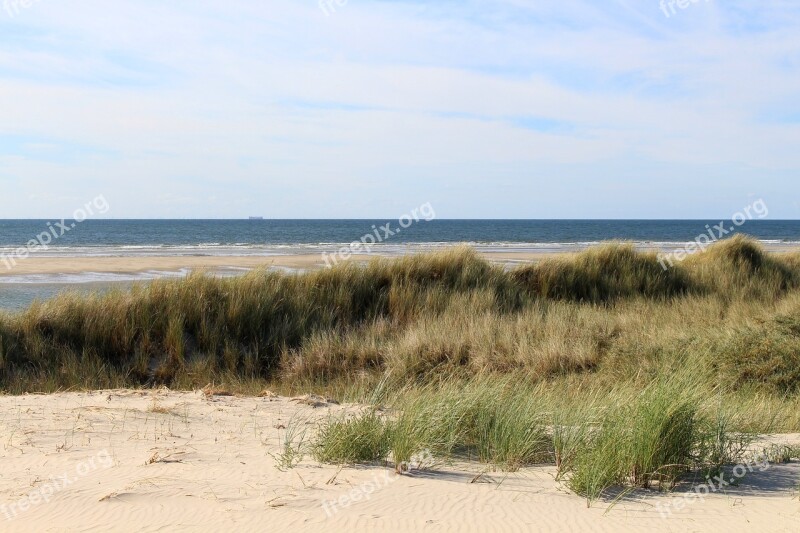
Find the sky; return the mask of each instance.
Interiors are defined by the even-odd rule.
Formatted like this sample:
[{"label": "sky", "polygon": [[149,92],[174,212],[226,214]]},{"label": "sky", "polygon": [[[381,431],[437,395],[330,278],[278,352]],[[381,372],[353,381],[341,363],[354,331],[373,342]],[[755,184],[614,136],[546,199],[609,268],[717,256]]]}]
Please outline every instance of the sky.
[{"label": "sky", "polygon": [[387,218],[430,202],[439,218],[725,218],[762,198],[774,219],[800,219],[800,1],[681,0],[681,4],[651,0],[438,0],[434,2],[395,0],[135,0],[0,0],[0,218],[46,218],[64,216],[101,195],[109,202],[109,218]]}]

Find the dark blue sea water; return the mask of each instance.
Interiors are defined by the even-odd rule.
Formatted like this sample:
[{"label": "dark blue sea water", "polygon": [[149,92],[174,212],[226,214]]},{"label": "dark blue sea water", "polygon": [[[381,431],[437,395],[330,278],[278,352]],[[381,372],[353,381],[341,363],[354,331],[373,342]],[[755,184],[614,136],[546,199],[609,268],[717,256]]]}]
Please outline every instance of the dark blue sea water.
[{"label": "dark blue sea water", "polygon": [[[467,242],[486,245],[521,244],[556,244],[589,243],[615,239],[647,243],[672,243],[693,240],[709,226],[718,225],[720,220],[437,220],[402,221],[409,227],[402,228],[399,220],[376,220],[88,220],[80,223],[66,222],[67,231],[50,245],[54,248],[78,247],[125,250],[135,253],[136,248],[174,247],[191,249],[203,253],[214,253],[214,247],[263,247],[268,251],[294,245],[327,245],[353,242],[387,224],[392,235],[385,237],[384,244],[435,243]],[[800,242],[800,221],[762,220],[747,220],[738,230],[761,240],[771,242]],[[22,246],[60,221],[32,220],[0,220],[0,251]],[[727,228],[732,226],[731,221],[724,221]],[[386,231],[378,230],[383,240]],[[57,234],[64,230],[55,228]]]}]

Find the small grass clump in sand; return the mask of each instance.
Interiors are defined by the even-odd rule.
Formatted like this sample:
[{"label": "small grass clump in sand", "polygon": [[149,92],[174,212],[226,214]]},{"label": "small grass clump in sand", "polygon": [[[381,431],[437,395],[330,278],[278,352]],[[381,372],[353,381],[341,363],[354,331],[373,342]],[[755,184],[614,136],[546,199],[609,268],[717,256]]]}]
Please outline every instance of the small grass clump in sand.
[{"label": "small grass clump in sand", "polygon": [[346,464],[369,463],[384,459],[388,454],[392,428],[390,424],[374,412],[370,411],[351,418],[334,419],[324,422],[312,449],[314,456],[319,462],[338,464]]},{"label": "small grass clump in sand", "polygon": [[549,440],[545,428],[545,419],[541,410],[540,399],[534,396],[506,392],[493,396],[482,396],[476,399],[467,421],[467,443],[473,444],[481,461],[494,464],[507,471],[514,471],[523,466],[545,461],[549,459]]},{"label": "small grass clump in sand", "polygon": [[284,433],[281,442],[281,448],[279,453],[273,456],[276,461],[278,469],[283,470],[287,470],[293,468],[304,459],[308,446],[307,439],[307,429],[306,420],[300,419],[296,417],[292,417],[289,421],[284,429]]},{"label": "small grass clump in sand", "polygon": [[673,383],[653,383],[636,396],[608,410],[599,423],[579,447],[575,455],[569,485],[575,492],[586,496],[590,501],[598,497],[608,488],[621,485],[648,488],[655,482],[662,488],[672,486],[679,475],[701,462],[702,458],[693,456],[693,452],[702,447],[698,403],[692,396],[695,392]]},{"label": "small grass clump in sand", "polygon": [[550,460],[550,439],[545,429],[545,417],[539,408],[537,396],[515,391],[509,382],[477,381],[465,386],[456,379],[417,389],[408,389],[398,394],[394,410],[384,418],[370,412],[352,419],[327,421],[318,435],[315,457],[323,463],[366,462],[391,459],[399,469],[413,461],[413,457],[427,454],[442,457],[472,457],[507,471],[514,471],[525,465]]},{"label": "small grass clump in sand", "polygon": [[410,463],[413,457],[426,450],[430,453],[440,456],[450,454],[461,438],[461,426],[459,418],[463,410],[460,399],[450,388],[442,388],[435,396],[429,393],[428,386],[420,390],[405,390],[396,403],[397,416],[392,425],[392,437],[390,443],[390,450],[398,473],[404,464]]},{"label": "small grass clump in sand", "polygon": [[793,446],[785,444],[771,444],[762,450],[761,454],[769,463],[782,464],[789,463],[793,460],[800,459],[800,446]]}]

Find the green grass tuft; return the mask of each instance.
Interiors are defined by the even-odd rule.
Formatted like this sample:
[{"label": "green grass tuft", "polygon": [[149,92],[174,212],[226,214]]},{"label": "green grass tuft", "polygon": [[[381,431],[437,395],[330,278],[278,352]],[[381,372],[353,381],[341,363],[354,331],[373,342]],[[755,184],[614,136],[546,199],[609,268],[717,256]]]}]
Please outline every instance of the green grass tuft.
[{"label": "green grass tuft", "polygon": [[392,431],[392,427],[382,418],[372,411],[350,418],[325,420],[313,447],[313,456],[321,463],[344,464],[369,463],[385,459],[388,455]]}]

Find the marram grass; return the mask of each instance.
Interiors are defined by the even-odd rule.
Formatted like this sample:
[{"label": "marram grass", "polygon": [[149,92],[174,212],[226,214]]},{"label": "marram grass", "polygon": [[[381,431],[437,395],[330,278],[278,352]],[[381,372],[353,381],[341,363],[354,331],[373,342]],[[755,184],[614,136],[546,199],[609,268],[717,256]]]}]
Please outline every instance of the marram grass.
[{"label": "marram grass", "polygon": [[765,253],[756,242],[735,236],[664,271],[655,254],[638,252],[625,243],[612,243],[577,254],[510,269],[489,263],[468,248],[296,274],[256,271],[238,278],[219,278],[198,273],[181,280],[164,280],[92,297],[67,293],[16,314],[0,314],[0,390],[11,393],[154,386],[190,389],[211,384],[244,393],[257,393],[265,386],[286,393],[313,390],[387,409],[369,411],[352,420],[331,420],[324,424],[311,450],[318,461],[338,463],[388,461],[400,466],[420,454],[476,460],[505,471],[541,462],[556,464],[558,477],[591,500],[602,496],[610,486],[671,487],[684,473],[734,460],[741,447],[735,433],[800,430],[800,255]]},{"label": "marram grass", "polygon": [[599,498],[611,487],[652,488],[669,491],[685,474],[709,472],[741,459],[748,443],[746,435],[732,430],[729,417],[719,406],[702,411],[701,406],[705,384],[686,373],[650,382],[641,390],[622,388],[576,398],[560,396],[537,385],[516,382],[507,378],[475,378],[466,382],[457,377],[446,378],[435,386],[410,387],[396,393],[391,409],[380,415],[370,411],[350,419],[325,421],[315,440],[315,456],[319,461],[333,463],[393,462],[398,469],[414,457],[431,455],[441,461],[471,458],[499,470],[513,472],[523,467],[544,463],[557,465],[557,477],[590,502]]},{"label": "marram grass", "polygon": [[183,280],[159,281],[93,297],[65,294],[13,315],[0,315],[0,388],[13,392],[116,386],[202,386],[209,382],[264,380],[324,384],[362,374],[390,375],[394,385],[435,380],[442,372],[475,375],[521,373],[539,381],[570,374],[594,373],[605,379],[652,379],[671,365],[694,365],[731,388],[752,387],[777,394],[794,394],[800,379],[800,259],[766,254],[753,242],[739,237],[722,242],[665,272],[654,254],[635,252],[630,245],[615,244],[510,270],[492,265],[467,248],[391,260],[376,260],[365,266],[350,264],[311,273],[289,274],[258,271],[230,280],[196,273]]}]

